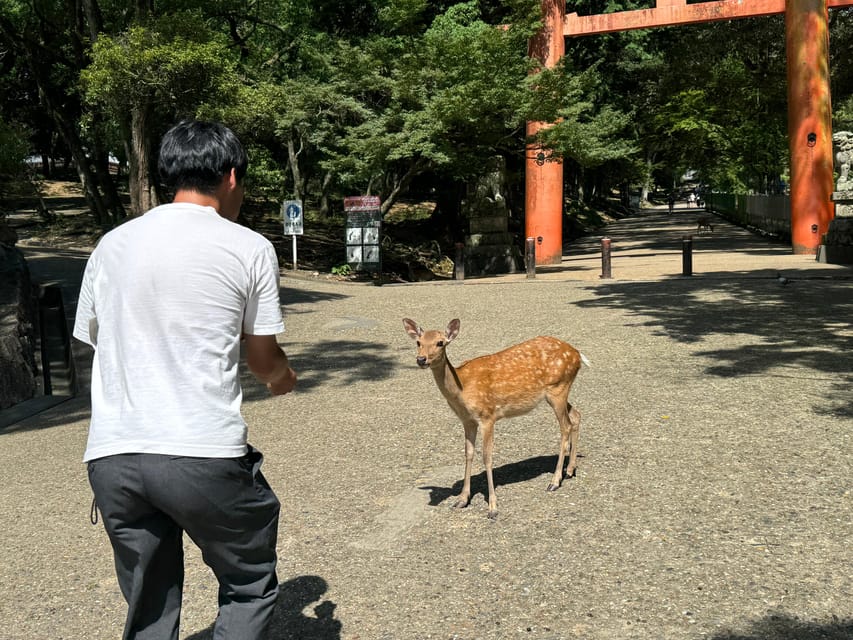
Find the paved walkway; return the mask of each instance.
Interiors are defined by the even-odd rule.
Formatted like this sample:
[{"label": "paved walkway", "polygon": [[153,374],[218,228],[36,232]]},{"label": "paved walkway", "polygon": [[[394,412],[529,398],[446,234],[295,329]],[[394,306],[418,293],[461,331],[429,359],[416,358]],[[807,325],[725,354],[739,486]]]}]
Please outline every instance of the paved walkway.
[{"label": "paved walkway", "polygon": [[[544,279],[598,280],[602,274],[601,237],[611,238],[611,275],[614,280],[650,280],[680,276],[683,272],[682,258],[684,237],[693,236],[693,275],[700,277],[775,277],[777,273],[793,278],[850,277],[853,273],[850,266],[820,264],[811,256],[793,255],[789,244],[783,244],[732,224],[717,216],[696,208],[683,205],[676,207],[673,215],[669,215],[665,206],[641,210],[632,216],[615,222],[599,233],[582,238],[567,246],[561,264],[540,268],[536,277]],[[713,227],[712,232],[696,229],[699,217],[708,217]],[[515,274],[511,279],[526,278],[526,274]]]},{"label": "paved walkway", "polygon": [[[845,639],[853,636],[853,497],[850,479],[853,475],[853,280],[850,267],[826,266],[724,223],[695,239],[694,277],[681,278],[680,237],[692,228],[697,212],[682,209],[672,217],[653,210],[619,221],[606,230],[614,242],[613,280],[600,280],[599,236],[572,244],[561,266],[542,270],[532,282],[522,274],[449,283],[383,287],[283,276],[287,331],[281,338],[300,376],[297,392],[269,399],[263,387],[244,377],[244,410],[252,442],[266,454],[264,472],[284,505],[279,540],[281,594],[270,640],[474,640],[481,639],[698,640]],[[82,460],[89,410],[85,395],[0,430],[1,506],[0,580],[8,596],[0,601],[0,636],[6,640],[120,638],[124,612],[106,535],[88,522],[91,497]],[[437,329],[459,316],[463,327],[448,351],[456,363],[543,333],[573,342],[593,363],[581,370],[570,397],[582,414],[578,476],[551,493],[544,491],[555,465],[558,428],[548,407],[496,425],[495,474],[500,513],[496,522],[486,519],[485,480],[479,458],[475,460],[472,504],[464,511],[449,507],[462,485],[463,431],[427,373],[414,366],[414,345],[403,329],[403,316]],[[216,584],[193,546],[187,543],[182,640],[209,640],[216,611]],[[49,252],[27,247],[32,269],[68,288],[67,312],[72,313],[85,252]]]}]

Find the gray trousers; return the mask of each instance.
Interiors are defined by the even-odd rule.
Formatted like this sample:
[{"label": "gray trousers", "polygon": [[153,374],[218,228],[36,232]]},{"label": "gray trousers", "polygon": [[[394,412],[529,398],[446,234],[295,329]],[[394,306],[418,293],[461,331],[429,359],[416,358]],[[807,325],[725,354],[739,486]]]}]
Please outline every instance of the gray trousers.
[{"label": "gray trousers", "polygon": [[129,607],[123,638],[127,640],[178,640],[184,572],[182,538],[185,531],[202,552],[203,559],[219,580],[219,613],[214,628],[214,640],[258,640],[264,637],[277,601],[276,544],[280,503],[260,471],[263,455],[250,447],[248,455],[240,458],[198,458],[148,454],[121,454],[88,462],[89,479],[113,549],[118,583]]}]

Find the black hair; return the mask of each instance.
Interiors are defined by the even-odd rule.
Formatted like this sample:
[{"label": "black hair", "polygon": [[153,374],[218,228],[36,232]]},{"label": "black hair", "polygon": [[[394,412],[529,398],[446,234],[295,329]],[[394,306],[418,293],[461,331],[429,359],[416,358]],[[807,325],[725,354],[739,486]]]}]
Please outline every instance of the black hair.
[{"label": "black hair", "polygon": [[232,131],[220,123],[194,120],[184,120],[170,129],[162,139],[159,152],[158,170],[165,185],[176,190],[190,190],[205,194],[212,194],[227,174],[234,168],[238,181],[242,181],[248,166],[248,158],[239,140]]}]

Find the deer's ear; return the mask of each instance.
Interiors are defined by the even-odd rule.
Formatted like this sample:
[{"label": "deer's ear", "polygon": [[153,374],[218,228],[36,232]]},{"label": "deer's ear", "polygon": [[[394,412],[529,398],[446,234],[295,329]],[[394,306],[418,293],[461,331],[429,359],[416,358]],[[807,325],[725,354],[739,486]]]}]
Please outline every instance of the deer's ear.
[{"label": "deer's ear", "polygon": [[422,336],[423,332],[422,328],[417,325],[413,320],[404,317],[403,321],[404,327],[407,333],[414,339],[416,339]]},{"label": "deer's ear", "polygon": [[460,319],[454,319],[449,322],[446,331],[445,335],[447,343],[451,341],[458,335],[460,327]]}]

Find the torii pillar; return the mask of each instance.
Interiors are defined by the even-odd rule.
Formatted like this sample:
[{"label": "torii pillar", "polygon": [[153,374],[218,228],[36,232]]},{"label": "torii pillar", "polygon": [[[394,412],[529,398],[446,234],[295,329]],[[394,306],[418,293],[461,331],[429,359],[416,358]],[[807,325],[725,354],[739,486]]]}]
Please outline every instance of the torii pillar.
[{"label": "torii pillar", "polygon": [[[553,67],[565,51],[563,38],[609,32],[780,14],[785,13],[788,87],[788,124],[791,180],[790,187],[792,247],[795,254],[816,254],[821,239],[834,215],[832,175],[831,105],[829,84],[828,7],[853,6],[853,0],[721,0],[689,4],[684,0],[657,0],[655,8],[587,16],[565,15],[565,2],[561,0],[542,0],[543,30],[531,41],[530,52],[547,67]],[[526,159],[526,235],[537,239],[536,264],[559,264],[562,254],[562,165],[557,161],[550,161],[548,150],[528,145]],[[528,122],[527,133],[531,135],[547,124]]]},{"label": "torii pillar", "polygon": [[[525,192],[525,233],[536,240],[535,260],[537,265],[560,264],[562,257],[563,166],[559,159],[552,159],[550,151],[538,145],[527,145],[526,151]],[[542,0],[543,28],[530,42],[529,49],[530,56],[539,60],[545,68],[554,67],[563,56],[565,51],[564,28],[565,0]],[[538,131],[550,124],[541,122],[528,122],[526,132],[528,137],[534,136]]]},{"label": "torii pillar", "polygon": [[833,189],[833,171],[830,85],[829,81],[828,12],[826,0],[785,0],[785,25],[787,62],[788,128],[790,163],[790,194],[792,246],[794,254],[815,254],[834,214],[834,203],[830,200]]}]

